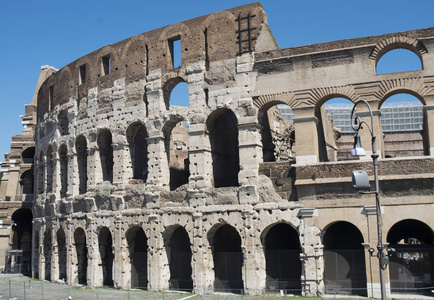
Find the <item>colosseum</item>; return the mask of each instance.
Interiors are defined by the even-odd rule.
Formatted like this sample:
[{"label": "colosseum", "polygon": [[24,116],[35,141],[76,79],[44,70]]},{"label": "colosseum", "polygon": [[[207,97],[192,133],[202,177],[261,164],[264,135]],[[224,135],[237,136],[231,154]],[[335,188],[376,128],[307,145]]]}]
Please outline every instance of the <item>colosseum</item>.
[{"label": "colosseum", "polygon": [[[365,99],[372,109],[372,116],[366,107],[357,106],[357,116],[373,126],[377,139],[383,242],[392,248],[385,274],[387,295],[401,292],[431,294],[434,281],[434,28],[423,29],[282,49],[276,43],[260,3],[253,3],[173,24],[108,45],[84,56],[58,70],[49,66],[43,66],[32,103],[26,107],[23,134],[13,138],[11,149],[2,164],[3,175],[0,191],[0,248],[6,253],[0,262],[6,270],[11,260],[19,262],[24,273],[40,279],[94,287],[106,285],[118,288],[166,289],[257,294],[265,290],[285,290],[290,294],[311,295],[337,293],[376,297],[380,296],[380,274],[377,257],[368,250],[377,247],[377,213],[374,194],[354,192],[351,176],[353,170],[367,170],[372,186],[374,181],[370,131],[365,127],[359,132],[368,156],[356,158],[349,156],[352,141],[343,143],[343,137],[325,113],[324,103],[336,97],[345,98],[354,103]],[[423,106],[422,130],[414,134],[421,151],[398,155],[387,155],[386,134],[382,133],[380,108],[388,98],[400,92],[415,96]],[[422,65],[420,70],[377,75],[376,66],[383,55],[400,47],[418,55]],[[188,103],[181,107],[172,91],[180,84],[188,86]],[[294,114],[291,122],[284,121],[277,106],[287,104]]]}]

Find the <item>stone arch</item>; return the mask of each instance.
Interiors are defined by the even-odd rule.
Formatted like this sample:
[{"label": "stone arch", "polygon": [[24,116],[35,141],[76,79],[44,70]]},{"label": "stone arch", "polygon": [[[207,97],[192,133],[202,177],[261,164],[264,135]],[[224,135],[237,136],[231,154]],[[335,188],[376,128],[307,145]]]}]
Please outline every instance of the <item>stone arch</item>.
[{"label": "stone arch", "polygon": [[88,145],[86,137],[83,135],[79,135],[76,139],[75,145],[75,149],[77,160],[79,183],[78,191],[79,189],[79,194],[85,194],[87,191],[87,184],[88,176],[87,171],[88,149],[87,145]]},{"label": "stone arch", "polygon": [[434,286],[434,232],[427,224],[419,220],[413,219],[404,219],[394,224],[387,233],[387,240],[389,246],[395,250],[390,256],[390,265],[389,269],[391,290],[394,293],[419,294],[430,295],[428,287]]},{"label": "stone arch", "polygon": [[113,145],[112,147],[113,140],[111,131],[108,129],[103,129],[98,132],[97,137],[97,145],[99,149],[100,163],[101,164],[102,178],[103,181],[108,181],[113,184],[113,169],[114,165],[113,152]]},{"label": "stone arch", "polygon": [[22,162],[25,164],[33,164],[34,160],[35,152],[35,147],[33,146],[31,147],[29,147],[23,150],[21,154]]},{"label": "stone arch", "polygon": [[82,284],[87,285],[87,277],[88,255],[86,238],[86,234],[84,229],[80,227],[75,229],[73,237],[74,239],[74,253],[73,257],[76,273],[76,279],[78,284]]},{"label": "stone arch", "polygon": [[66,197],[68,188],[68,150],[66,144],[61,144],[58,151],[59,158],[60,172],[60,197],[62,198]]},{"label": "stone arch", "polygon": [[[23,274],[28,276],[31,275],[32,247],[32,237],[33,219],[33,215],[31,210],[26,208],[22,208],[15,210],[11,217],[12,223],[12,236],[11,240],[12,240],[11,246],[12,250],[21,250],[22,252],[20,259],[17,257],[15,262],[21,265],[21,271]],[[10,263],[6,260],[6,264]]]},{"label": "stone arch", "polygon": [[[167,69],[172,69],[174,60],[173,55],[173,49],[170,43],[174,40],[181,40],[181,44],[186,41],[190,41],[192,34],[189,28],[185,24],[181,23],[176,23],[165,27],[159,38],[161,44],[161,48],[165,53],[167,61]],[[180,58],[182,63],[184,54],[184,53],[188,47],[182,44],[181,49]]]},{"label": "stone arch", "polygon": [[146,235],[142,227],[136,225],[127,230],[125,236],[127,241],[129,252],[129,261],[131,268],[131,288],[147,289],[148,283],[148,256],[147,258],[148,250],[148,240]]},{"label": "stone arch", "polygon": [[126,131],[126,137],[129,148],[131,163],[133,179],[140,179],[146,182],[149,173],[148,169],[148,146],[147,139],[149,136],[145,125],[140,121],[136,121],[129,125]]},{"label": "stone arch", "polygon": [[391,50],[401,48],[409,50],[416,54],[422,62],[422,68],[423,66],[423,58],[422,58],[424,54],[428,53],[428,51],[424,44],[420,41],[414,38],[406,36],[395,36],[387,38],[377,43],[377,44],[370,54],[369,59],[374,60],[376,66],[380,59],[383,55]]},{"label": "stone arch", "polygon": [[239,186],[238,175],[240,170],[238,140],[238,121],[234,112],[226,108],[222,108],[217,110],[210,114],[206,122],[206,126],[209,132],[209,136],[211,148],[213,167],[213,171],[214,187],[220,187]]},{"label": "stone arch", "polygon": [[108,45],[99,50],[99,55],[97,59],[95,60],[94,65],[95,63],[94,68],[98,71],[96,73],[96,74],[100,74],[100,72],[103,72],[102,67],[101,70],[97,70],[99,62],[102,65],[101,61],[103,57],[109,56],[111,61],[111,71],[116,71],[118,67],[119,69],[120,63],[120,61],[118,53],[112,46]]},{"label": "stone arch", "polygon": [[63,281],[66,282],[67,278],[67,271],[66,273],[67,268],[66,263],[67,265],[67,252],[66,237],[65,232],[63,228],[59,228],[56,233],[57,251],[58,274],[58,279]]},{"label": "stone arch", "polygon": [[52,250],[52,236],[51,229],[47,229],[44,234],[44,239],[43,244],[44,254],[43,252],[45,264],[44,262],[45,270],[45,275],[44,279],[48,281],[52,280],[51,271],[51,260],[53,251]]},{"label": "stone arch", "polygon": [[242,272],[243,262],[242,241],[241,236],[237,229],[231,225],[224,223],[226,224],[215,224],[208,234],[208,240],[212,250],[214,266],[214,291],[223,291],[235,293],[241,293],[244,287]]},{"label": "stone arch", "polygon": [[114,258],[113,247],[113,240],[111,230],[107,227],[103,227],[99,229],[98,240],[99,251],[101,263],[102,281],[104,286],[114,286],[113,277]]},{"label": "stone arch", "polygon": [[261,235],[261,239],[263,246],[266,264],[266,290],[279,290],[281,289],[288,290],[292,293],[301,294],[301,284],[302,266],[300,258],[301,251],[301,244],[298,231],[293,225],[286,222],[277,222],[265,228]]},{"label": "stone arch", "polygon": [[174,75],[171,73],[167,73],[162,80],[162,85],[163,97],[166,108],[166,111],[170,109],[171,103],[170,105],[171,94],[173,90],[179,83],[183,82],[187,83],[187,79],[185,76],[181,75]]},{"label": "stone arch", "polygon": [[22,186],[22,192],[24,199],[24,201],[27,201],[27,199],[26,195],[30,195],[33,196],[34,190],[34,178],[33,169],[31,169],[24,172],[23,173],[20,178],[20,182]]},{"label": "stone arch", "polygon": [[170,190],[174,190],[179,187],[187,183],[190,175],[189,166],[189,153],[188,149],[189,145],[189,138],[188,129],[186,125],[186,118],[180,115],[171,115],[169,120],[164,124],[162,130],[165,141],[165,151],[166,153],[169,171],[169,184]]},{"label": "stone arch", "polygon": [[365,259],[365,251],[363,246],[364,238],[361,232],[356,226],[349,222],[345,221],[337,221],[327,226],[324,230],[322,238],[324,247],[324,278],[326,293],[336,293],[335,286],[341,286],[339,293],[348,293],[367,296],[367,285]]},{"label": "stone arch", "polygon": [[185,228],[179,225],[172,225],[163,232],[164,243],[169,264],[170,273],[169,286],[171,289],[191,292],[193,288],[192,271],[192,261],[191,242],[188,234]]},{"label": "stone arch", "polygon": [[358,98],[355,93],[350,92],[348,91],[353,91],[353,87],[345,88],[340,87],[333,90],[323,89],[319,89],[316,95],[316,103],[314,112],[317,123],[318,151],[320,162],[335,161],[337,160],[338,148],[336,141],[340,136],[340,132],[335,130],[333,121],[328,117],[324,106],[325,102],[334,98],[343,98],[352,102],[355,103]]},{"label": "stone arch", "polygon": [[415,97],[420,100],[423,105],[426,105],[426,102],[423,96],[428,92],[426,86],[421,78],[395,78],[397,79],[384,80],[380,82],[379,86],[379,90],[376,95],[379,99],[378,110],[386,100],[390,97],[396,94],[401,93],[407,93]]}]

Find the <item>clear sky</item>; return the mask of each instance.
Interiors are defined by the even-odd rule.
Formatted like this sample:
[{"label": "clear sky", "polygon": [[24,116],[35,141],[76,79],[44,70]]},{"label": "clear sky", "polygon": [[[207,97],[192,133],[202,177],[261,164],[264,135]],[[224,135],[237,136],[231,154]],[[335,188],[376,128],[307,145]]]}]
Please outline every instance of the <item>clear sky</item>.
[{"label": "clear sky", "polygon": [[[0,7],[0,32],[1,36],[0,51],[0,99],[1,103],[0,116],[0,161],[3,161],[3,154],[10,151],[11,136],[22,133],[21,117],[24,113],[24,104],[30,104],[42,65],[50,65],[59,69],[78,58],[104,46],[153,29],[206,14],[253,2],[245,0],[162,0],[158,1],[140,0],[3,0]],[[342,39],[352,38],[431,27],[434,26],[434,0],[363,0],[263,0],[261,2],[268,17],[268,22],[281,49],[285,48]]]}]

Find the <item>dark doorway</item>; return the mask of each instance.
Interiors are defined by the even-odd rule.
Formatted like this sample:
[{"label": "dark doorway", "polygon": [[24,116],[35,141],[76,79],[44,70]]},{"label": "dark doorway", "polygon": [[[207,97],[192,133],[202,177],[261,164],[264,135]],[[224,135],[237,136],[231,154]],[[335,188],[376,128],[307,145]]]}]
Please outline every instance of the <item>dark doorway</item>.
[{"label": "dark doorway", "polygon": [[[30,209],[22,208],[15,211],[12,216],[12,229],[13,233],[12,246],[12,250],[16,250],[16,259],[13,263],[17,268],[19,272],[27,276],[31,275],[31,269],[32,247],[31,243],[32,239],[32,223],[33,217],[32,213]],[[6,261],[6,268],[12,270],[12,261]],[[39,245],[39,242],[35,245]],[[13,261],[14,259],[11,257]]]},{"label": "dark doorway", "polygon": [[81,228],[77,228],[74,233],[75,251],[76,260],[77,266],[77,275],[78,283],[81,284],[86,285],[87,283],[87,266],[88,264],[87,253],[86,236],[84,230]]},{"label": "dark doorway", "polygon": [[215,291],[221,291],[235,293],[240,293],[244,290],[242,276],[243,256],[241,248],[241,240],[240,236],[234,227],[226,224],[220,227],[215,233],[211,243],[213,252],[213,256],[215,277],[214,287]]},{"label": "dark doorway", "polygon": [[214,188],[222,187],[239,186],[238,174],[240,170],[239,161],[238,136],[238,129],[236,116],[231,110],[221,110],[212,114],[207,121],[207,127],[209,131],[213,168]]},{"label": "dark doorway", "polygon": [[107,227],[103,227],[100,232],[99,237],[99,248],[101,259],[101,264],[103,276],[103,285],[112,287],[114,285],[113,280],[113,268],[114,256],[112,246],[112,236],[110,231]]},{"label": "dark doorway", "polygon": [[299,236],[296,230],[287,224],[277,224],[270,229],[265,238],[265,242],[266,272],[267,276],[266,283],[266,288],[270,290],[288,290],[288,293],[293,294],[301,294],[301,275],[302,267],[300,259],[301,250]]},{"label": "dark doorway", "polygon": [[412,220],[408,219],[399,222],[392,227],[387,236],[387,241],[390,247],[394,248],[396,252],[390,256],[390,269],[389,267],[391,289],[392,293],[398,293],[427,295],[432,296],[431,290],[434,285],[434,235],[432,229],[425,224],[417,220]]},{"label": "dark doorway", "polygon": [[66,272],[66,259],[67,255],[66,250],[66,239],[64,230],[61,227],[57,232],[57,237],[58,257],[58,262],[59,278],[57,279],[61,280],[66,281],[67,277]]},{"label": "dark doorway", "polygon": [[172,234],[169,244],[166,248],[169,257],[170,271],[171,275],[169,283],[170,288],[175,290],[179,290],[191,292],[193,288],[192,274],[191,259],[192,255],[190,245],[190,241],[188,235],[186,231],[183,227],[178,227]]},{"label": "dark doorway", "polygon": [[324,247],[324,256],[325,272],[324,277],[326,293],[341,294],[351,294],[367,296],[367,287],[364,249],[362,245],[363,241],[363,237],[359,230],[353,225],[347,222],[342,221],[334,224],[329,227],[326,232],[323,239]]},{"label": "dark doorway", "polygon": [[51,230],[46,230],[44,236],[44,249],[45,269],[45,280],[50,281],[51,279],[51,265],[52,247],[52,243]]},{"label": "dark doorway", "polygon": [[101,165],[103,177],[103,181],[108,181],[113,184],[113,169],[114,163],[113,156],[112,139],[112,135],[110,131],[106,129],[101,132],[98,137],[98,143],[100,158]]},{"label": "dark doorway", "polygon": [[126,235],[130,254],[131,270],[131,288],[147,289],[148,284],[147,267],[147,253],[148,249],[147,238],[142,228],[136,227],[129,230]]}]

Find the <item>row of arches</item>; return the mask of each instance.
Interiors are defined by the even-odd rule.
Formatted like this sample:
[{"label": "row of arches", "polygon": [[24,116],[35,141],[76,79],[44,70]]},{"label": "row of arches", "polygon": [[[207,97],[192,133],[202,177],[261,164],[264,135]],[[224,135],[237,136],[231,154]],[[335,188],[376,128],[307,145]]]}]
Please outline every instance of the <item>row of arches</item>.
[{"label": "row of arches", "polygon": [[[324,281],[326,293],[333,293],[367,295],[367,283],[370,279],[367,271],[366,252],[363,245],[364,239],[359,229],[349,222],[339,221],[328,226],[323,232],[322,241],[324,248]],[[433,285],[434,247],[434,235],[432,229],[420,221],[408,219],[399,222],[392,226],[387,235],[387,241],[396,251],[391,258],[390,269],[391,286],[392,292],[402,292],[401,285],[406,284],[410,287],[421,287],[419,280],[423,276],[423,286],[428,287]],[[303,266],[301,255],[300,233],[288,223],[278,223],[268,227],[262,234],[261,239],[265,262],[266,290],[286,290],[300,295],[302,287],[301,277]],[[241,234],[230,224],[221,224],[208,232],[208,241],[212,252],[214,279],[213,290],[239,293],[245,288],[243,271],[246,261]],[[192,269],[196,263],[193,254],[193,244],[186,229],[178,224],[168,228],[162,235],[170,275],[168,279],[170,289],[191,291],[194,286]],[[126,232],[125,237],[128,255],[127,264],[122,269],[130,278],[129,287],[147,289],[150,278],[148,270],[153,263],[147,235],[142,227],[134,226]],[[102,274],[102,285],[114,286],[113,274],[116,267],[114,263],[116,255],[121,255],[114,243],[111,231],[108,227],[101,227],[98,233],[98,270],[93,271]],[[72,270],[77,283],[87,284],[88,264],[89,256],[87,242],[89,238],[83,228],[79,227],[74,231],[72,245],[74,254]],[[67,273],[66,259],[67,247],[64,230],[61,228],[56,231],[57,259],[60,279],[66,279]],[[44,243],[45,279],[50,280],[51,256],[51,231],[47,230],[44,235]]]}]

